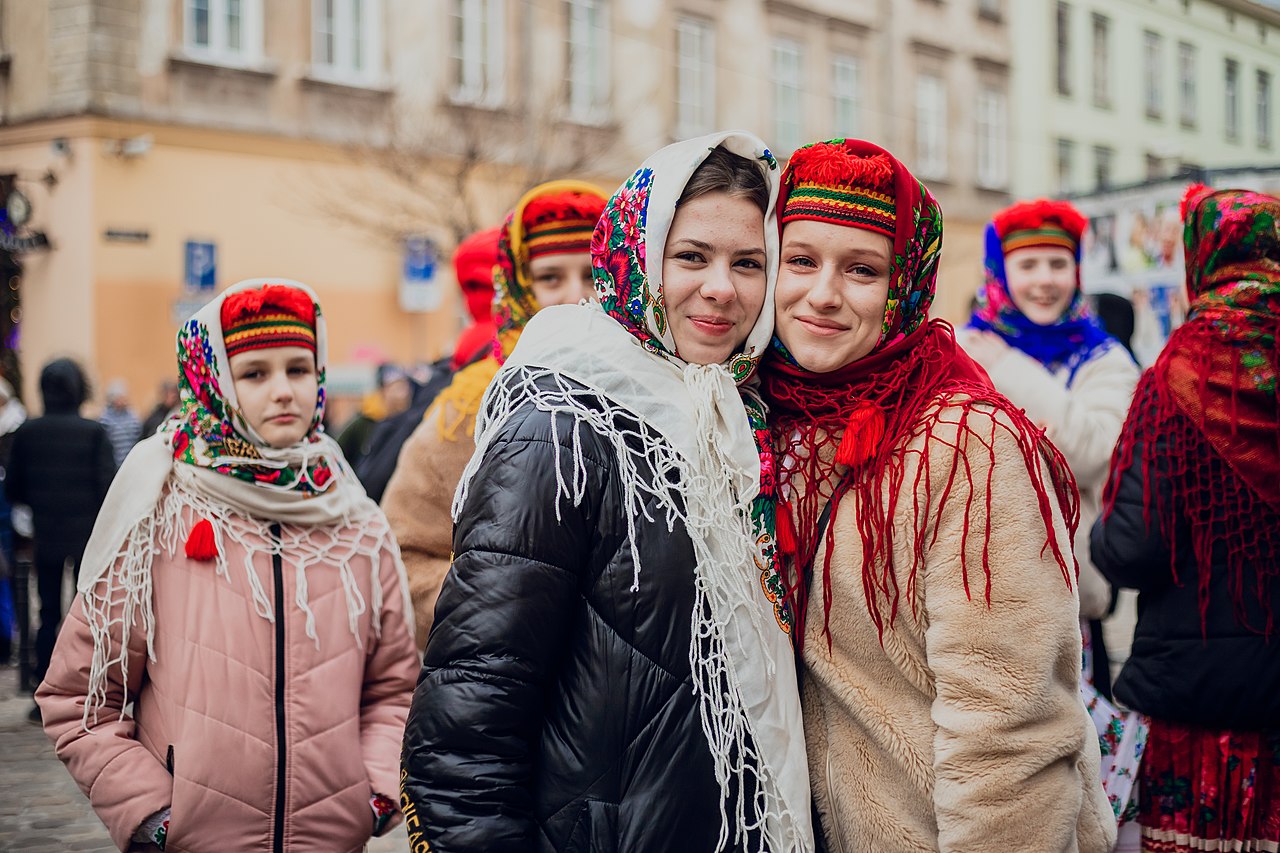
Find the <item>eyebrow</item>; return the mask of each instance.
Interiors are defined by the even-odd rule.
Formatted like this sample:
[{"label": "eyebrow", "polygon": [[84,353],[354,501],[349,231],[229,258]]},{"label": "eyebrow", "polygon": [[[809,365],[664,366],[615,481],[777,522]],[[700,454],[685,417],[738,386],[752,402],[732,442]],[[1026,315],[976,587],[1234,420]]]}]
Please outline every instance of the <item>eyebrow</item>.
[{"label": "eyebrow", "polygon": [[[690,246],[707,252],[711,252],[715,251],[716,247],[709,243],[691,238],[681,238],[676,241],[676,247],[685,244]],[[766,254],[765,249],[761,247],[752,247],[734,251],[734,255]]]}]

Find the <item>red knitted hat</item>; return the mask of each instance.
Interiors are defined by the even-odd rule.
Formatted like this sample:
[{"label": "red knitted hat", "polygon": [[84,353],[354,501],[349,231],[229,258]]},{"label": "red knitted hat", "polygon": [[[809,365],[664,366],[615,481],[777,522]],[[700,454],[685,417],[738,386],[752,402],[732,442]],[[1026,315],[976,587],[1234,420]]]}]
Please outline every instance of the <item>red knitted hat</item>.
[{"label": "red knitted hat", "polygon": [[524,243],[528,259],[552,254],[589,252],[593,230],[605,207],[606,199],[596,195],[570,190],[540,195],[529,201],[523,210],[521,218],[524,234]]},{"label": "red knitted hat", "polygon": [[896,231],[896,205],[894,195],[894,172],[892,162],[884,153],[861,156],[852,152],[839,140],[807,146],[796,151],[788,167],[790,184],[780,220],[781,224],[803,219],[872,230],[894,239]]},{"label": "red knitted hat", "polygon": [[466,300],[468,312],[476,323],[490,320],[494,300],[493,269],[498,262],[499,254],[498,244],[502,228],[496,227],[470,235],[458,245],[453,260],[457,280]]},{"label": "red knitted hat", "polygon": [[227,357],[253,349],[293,346],[300,346],[315,352],[317,344],[315,328],[316,308],[310,296],[299,289],[282,285],[267,285],[261,288],[236,292],[224,298],[220,314]]},{"label": "red knitted hat", "polygon": [[998,212],[993,218],[993,224],[1005,255],[1018,249],[1037,247],[1062,247],[1077,255],[1088,220],[1069,202],[1043,199],[1019,202]]}]

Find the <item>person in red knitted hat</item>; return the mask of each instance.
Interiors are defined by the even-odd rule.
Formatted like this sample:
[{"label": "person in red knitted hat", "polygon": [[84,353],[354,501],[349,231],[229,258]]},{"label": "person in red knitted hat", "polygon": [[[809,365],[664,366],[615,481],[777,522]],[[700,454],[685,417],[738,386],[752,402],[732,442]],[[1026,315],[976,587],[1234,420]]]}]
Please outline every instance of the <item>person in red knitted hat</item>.
[{"label": "person in red knitted hat", "polygon": [[493,271],[498,262],[501,228],[497,227],[472,234],[458,245],[453,261],[457,280],[463,295],[467,311],[473,322],[463,330],[455,344],[452,366],[454,370],[460,369],[488,350],[496,333],[496,325],[493,318],[494,298]]},{"label": "person in red knitted hat", "polygon": [[591,234],[607,200],[602,190],[579,181],[553,181],[531,189],[508,215],[498,237],[496,264],[491,265],[490,303],[495,333],[488,338],[489,355],[458,370],[446,388],[439,393],[405,445],[381,501],[400,542],[415,607],[419,645],[423,648],[432,624],[436,598],[449,565],[451,550],[450,506],[459,479],[474,450],[475,417],[486,389],[516,344],[525,325],[541,308],[577,302],[594,297],[590,254]]},{"label": "person in red knitted hat", "polygon": [[278,851],[357,850],[397,822],[398,755],[417,664],[406,578],[387,521],[355,479],[336,444],[320,427],[324,407],[325,323],[314,294],[299,282],[259,278],[232,286],[189,319],[178,332],[179,409],[153,436],[136,445],[113,481],[86,549],[77,597],[37,695],[46,731],[120,850],[166,848],[194,851],[273,849]]},{"label": "person in red knitted hat", "polygon": [[778,607],[786,611],[804,662],[805,729],[816,807],[830,848],[852,850],[1045,850],[1105,853],[1115,840],[1116,825],[1099,780],[1099,746],[1078,691],[1081,649],[1070,533],[1078,512],[1071,475],[1061,455],[959,347],[948,323],[929,319],[942,237],[942,212],[927,188],[885,149],[861,140],[834,140],[797,149],[783,175],[779,204],[782,229],[774,347],[762,365],[762,387],[781,473],[776,536],[783,556]]}]

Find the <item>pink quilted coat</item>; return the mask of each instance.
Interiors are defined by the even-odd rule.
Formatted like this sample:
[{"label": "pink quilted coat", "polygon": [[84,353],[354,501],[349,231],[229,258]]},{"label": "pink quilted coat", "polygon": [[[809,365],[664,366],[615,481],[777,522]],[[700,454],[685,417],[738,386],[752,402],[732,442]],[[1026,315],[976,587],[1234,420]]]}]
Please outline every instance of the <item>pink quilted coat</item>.
[{"label": "pink quilted coat", "polygon": [[[80,597],[61,630],[48,675],[36,694],[46,730],[68,768],[121,850],[131,850],[131,836],[144,820],[169,805],[172,811],[166,850],[223,853],[234,851],[361,851],[371,834],[374,817],[369,801],[373,791],[398,799],[400,743],[418,669],[412,626],[407,623],[401,586],[391,556],[385,557],[377,575],[382,589],[381,637],[376,636],[368,607],[358,618],[359,648],[349,625],[347,599],[337,570],[323,563],[306,569],[307,599],[314,613],[317,642],[306,635],[306,615],[295,603],[296,577],[287,559],[278,570],[272,557],[259,551],[253,567],[268,598],[285,615],[279,626],[256,612],[243,554],[228,536],[228,577],[216,576],[214,564],[160,551],[153,564],[155,662],[148,661],[143,633],[136,624],[129,641],[128,690],[135,716],[120,718],[120,668],[111,670],[107,702],[89,733],[81,726],[93,646]],[[356,582],[366,604],[373,600],[368,560],[354,563]]]}]

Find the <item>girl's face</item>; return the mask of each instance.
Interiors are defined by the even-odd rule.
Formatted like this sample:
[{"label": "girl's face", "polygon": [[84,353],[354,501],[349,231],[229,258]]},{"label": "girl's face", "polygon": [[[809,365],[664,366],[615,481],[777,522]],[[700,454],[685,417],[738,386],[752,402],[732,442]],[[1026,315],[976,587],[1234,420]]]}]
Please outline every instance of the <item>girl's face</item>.
[{"label": "girl's face", "polygon": [[314,352],[303,347],[291,346],[249,350],[230,357],[229,365],[240,410],[253,429],[273,448],[280,449],[290,447],[303,439],[309,430],[315,411],[318,393],[318,379]]},{"label": "girl's face", "polygon": [[865,229],[799,219],[786,225],[782,234],[781,260],[776,299],[775,332],[802,368],[812,372],[827,373],[854,362],[870,353],[880,338],[887,301],[892,258],[892,241],[885,235]]},{"label": "girl's face", "polygon": [[1072,301],[1076,288],[1076,262],[1071,250],[1059,247],[1032,247],[1011,251],[1005,258],[1006,278],[1011,299],[1018,310],[1028,319],[1039,325],[1054,325],[1060,320]]},{"label": "girl's face", "polygon": [[663,297],[678,357],[691,364],[716,364],[724,362],[744,343],[760,315],[766,294],[764,214],[750,199],[713,191],[687,201],[678,207],[665,243],[662,266]]},{"label": "girl's face", "polygon": [[592,300],[595,296],[590,252],[577,252],[540,256],[529,261],[529,276],[534,297],[541,308],[565,304],[578,304],[582,299]]}]

